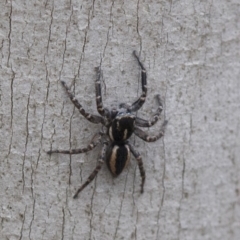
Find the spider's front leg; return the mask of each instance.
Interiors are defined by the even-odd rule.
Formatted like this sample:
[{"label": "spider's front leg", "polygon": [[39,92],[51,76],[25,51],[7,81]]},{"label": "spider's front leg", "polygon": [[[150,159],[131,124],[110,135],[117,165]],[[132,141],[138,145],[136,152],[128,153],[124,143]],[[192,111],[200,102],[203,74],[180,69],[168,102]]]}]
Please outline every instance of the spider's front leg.
[{"label": "spider's front leg", "polygon": [[101,115],[108,118],[110,117],[110,113],[108,109],[106,108],[104,108],[102,100],[101,83],[101,72],[100,67],[96,67],[95,70],[97,73],[97,77],[95,83],[96,100],[97,110],[99,113]]},{"label": "spider's front leg", "polygon": [[100,156],[99,157],[97,166],[94,170],[90,175],[87,180],[77,191],[73,197],[73,198],[77,198],[78,194],[95,178],[102,166],[104,162],[106,155],[107,143],[105,142],[104,141]]},{"label": "spider's front leg", "polygon": [[93,123],[99,124],[97,123],[103,123],[104,121],[102,117],[101,116],[93,115],[85,111],[81,104],[78,101],[67,85],[64,81],[61,81],[61,82],[63,86],[66,90],[68,95],[72,102],[82,115],[88,120]]},{"label": "spider's front leg", "polygon": [[142,119],[138,117],[136,117],[136,122],[135,124],[140,127],[149,127],[153,126],[159,119],[160,117],[160,115],[163,109],[163,106],[159,93],[156,97],[158,104],[158,108],[156,112],[149,121]]},{"label": "spider's front leg", "polygon": [[142,93],[138,100],[133,103],[129,108],[130,111],[133,112],[131,111],[136,111],[140,109],[144,103],[147,95],[147,78],[146,71],[143,65],[140,61],[138,56],[137,55],[135,50],[133,53],[134,57],[137,59],[139,66],[140,64],[141,69],[141,73],[142,89]]},{"label": "spider's front leg", "polygon": [[46,153],[50,154],[54,153],[71,154],[76,154],[85,153],[92,150],[94,148],[100,143],[102,135],[101,131],[100,133],[98,133],[93,137],[91,141],[88,145],[87,147],[78,149],[64,150],[51,150]]},{"label": "spider's front leg", "polygon": [[144,191],[145,175],[145,171],[143,165],[142,158],[139,153],[140,152],[136,151],[132,145],[128,143],[128,145],[130,148],[130,150],[135,158],[136,158],[139,168],[141,177],[142,178],[141,187],[141,193],[145,192]]},{"label": "spider's front leg", "polygon": [[154,142],[163,136],[164,136],[165,128],[168,122],[169,121],[165,120],[162,126],[160,131],[157,135],[153,136],[150,136],[145,132],[139,128],[137,127],[135,127],[134,132],[135,136],[136,135],[143,140],[147,142]]}]

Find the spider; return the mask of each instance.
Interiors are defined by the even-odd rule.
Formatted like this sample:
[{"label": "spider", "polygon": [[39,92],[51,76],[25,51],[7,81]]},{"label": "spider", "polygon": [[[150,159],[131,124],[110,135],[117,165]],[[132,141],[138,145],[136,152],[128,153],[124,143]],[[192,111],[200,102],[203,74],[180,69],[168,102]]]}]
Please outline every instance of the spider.
[{"label": "spider", "polygon": [[118,109],[114,108],[110,109],[104,107],[102,102],[101,83],[100,81],[101,75],[100,67],[96,68],[97,76],[95,83],[96,100],[97,110],[100,115],[94,115],[86,112],[64,81],[61,82],[72,102],[82,115],[89,121],[95,124],[102,124],[103,126],[102,130],[95,134],[88,146],[84,148],[67,150],[51,150],[46,153],[50,154],[54,153],[71,154],[78,154],[87,152],[95,148],[98,144],[102,143],[102,147],[99,156],[97,166],[87,179],[77,191],[73,197],[73,198],[77,198],[78,194],[96,177],[104,162],[106,161],[108,167],[113,176],[118,176],[129,163],[131,152],[137,161],[142,181],[141,182],[141,194],[144,191],[145,175],[142,158],[137,150],[134,149],[133,145],[129,143],[129,139],[133,133],[146,142],[154,142],[163,136],[167,121],[165,120],[158,134],[154,136],[150,136],[138,127],[151,127],[159,120],[163,107],[160,95],[156,96],[158,107],[154,115],[149,120],[145,120],[136,116],[136,112],[144,105],[147,94],[147,78],[146,71],[135,51],[134,50],[133,54],[141,68],[141,72],[142,94],[132,105],[124,103],[120,104]]}]

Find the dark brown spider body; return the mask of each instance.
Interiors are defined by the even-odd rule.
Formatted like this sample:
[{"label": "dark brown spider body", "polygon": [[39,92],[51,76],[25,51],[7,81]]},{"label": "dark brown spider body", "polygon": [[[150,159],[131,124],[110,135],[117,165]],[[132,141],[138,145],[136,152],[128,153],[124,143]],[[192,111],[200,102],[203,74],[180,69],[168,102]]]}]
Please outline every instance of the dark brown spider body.
[{"label": "dark brown spider body", "polygon": [[158,108],[156,112],[149,121],[136,116],[136,112],[141,108],[145,101],[147,94],[147,77],[145,68],[134,51],[133,54],[137,60],[141,69],[142,94],[133,104],[129,105],[124,103],[120,104],[119,109],[112,109],[104,108],[102,101],[101,84],[100,78],[101,76],[99,67],[97,68],[98,76],[95,82],[96,99],[97,109],[98,113],[102,116],[89,114],[77,100],[64,81],[61,82],[68,94],[72,102],[82,115],[91,122],[97,124],[102,124],[104,131],[102,130],[95,134],[88,146],[84,148],[67,150],[51,150],[46,153],[50,154],[54,153],[73,154],[77,154],[87,152],[91,150],[99,144],[102,143],[102,147],[97,166],[80,188],[79,188],[74,196],[75,199],[81,191],[95,178],[101,168],[103,163],[106,162],[111,173],[115,176],[119,175],[127,165],[130,160],[131,152],[137,161],[142,180],[141,185],[141,192],[142,194],[145,181],[145,171],[143,167],[142,159],[140,155],[129,142],[129,138],[134,134],[146,142],[154,142],[163,136],[167,121],[164,122],[159,133],[154,136],[150,136],[138,127],[150,127],[157,122],[163,109],[161,100],[159,95],[157,95]]},{"label": "dark brown spider body", "polygon": [[136,116],[134,114],[128,113],[126,109],[120,109],[116,116],[113,120],[108,129],[108,135],[112,143],[111,144],[108,148],[106,156],[106,162],[108,167],[110,171],[114,176],[118,176],[128,164],[130,159],[130,149],[128,145],[127,144],[127,140],[130,138],[134,131],[135,123]]},{"label": "dark brown spider body", "polygon": [[110,171],[115,177],[119,175],[128,164],[130,160],[130,149],[128,145],[123,143],[124,144],[120,144],[112,143],[108,148],[106,156],[106,162],[108,167]]}]

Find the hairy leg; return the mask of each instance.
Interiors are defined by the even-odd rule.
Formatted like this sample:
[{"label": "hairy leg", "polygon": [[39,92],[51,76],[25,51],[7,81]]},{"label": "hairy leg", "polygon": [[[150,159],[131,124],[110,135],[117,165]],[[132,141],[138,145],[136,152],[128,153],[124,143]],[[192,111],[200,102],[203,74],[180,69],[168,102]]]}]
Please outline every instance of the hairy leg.
[{"label": "hairy leg", "polygon": [[77,191],[73,197],[73,198],[77,198],[78,194],[96,177],[102,166],[104,162],[106,153],[107,144],[105,143],[104,143],[102,148],[101,153],[98,160],[98,163],[95,169],[94,170],[90,175],[87,180]]},{"label": "hairy leg", "polygon": [[162,126],[160,131],[157,135],[151,136],[149,135],[145,132],[139,128],[135,127],[134,132],[135,136],[136,135],[143,140],[147,142],[154,142],[163,136],[164,136],[165,128],[167,124],[168,121],[165,120]]},{"label": "hairy leg", "polygon": [[101,76],[101,72],[100,67],[96,67],[98,68],[95,68],[95,70],[97,73],[97,77],[95,83],[96,100],[97,110],[100,115],[105,116],[108,118],[109,118],[110,114],[108,109],[106,108],[104,108],[102,100],[101,83],[101,79],[100,81]]},{"label": "hairy leg", "polygon": [[156,98],[158,103],[158,107],[156,113],[152,116],[153,117],[149,120],[142,119],[138,117],[136,119],[136,125],[140,127],[150,127],[152,126],[159,120],[160,116],[160,115],[163,109],[163,105],[159,94],[158,96],[157,94]]},{"label": "hairy leg", "polygon": [[46,153],[50,154],[54,153],[69,154],[77,154],[84,153],[90,151],[94,148],[100,143],[101,139],[101,137],[102,137],[100,133],[96,133],[98,134],[95,134],[91,141],[88,145],[87,147],[83,148],[67,150],[51,150]]},{"label": "hairy leg", "polygon": [[104,122],[102,117],[101,116],[93,115],[85,111],[81,104],[78,101],[75,97],[74,95],[64,81],[61,81],[61,82],[63,86],[67,92],[68,95],[72,102],[82,115],[88,120],[93,123],[99,124],[97,123],[102,123]]},{"label": "hairy leg", "polygon": [[137,59],[139,66],[140,64],[141,69],[141,73],[142,89],[142,93],[141,95],[129,108],[130,111],[136,111],[140,109],[144,103],[147,95],[147,78],[146,71],[143,65],[140,61],[138,56],[137,55],[135,50],[133,53],[134,57]]},{"label": "hairy leg", "polygon": [[141,186],[141,193],[145,192],[144,191],[145,175],[145,171],[143,165],[142,158],[137,150],[136,151],[132,145],[128,143],[128,145],[130,148],[130,150],[135,158],[136,158],[140,172],[140,174],[142,179]]}]

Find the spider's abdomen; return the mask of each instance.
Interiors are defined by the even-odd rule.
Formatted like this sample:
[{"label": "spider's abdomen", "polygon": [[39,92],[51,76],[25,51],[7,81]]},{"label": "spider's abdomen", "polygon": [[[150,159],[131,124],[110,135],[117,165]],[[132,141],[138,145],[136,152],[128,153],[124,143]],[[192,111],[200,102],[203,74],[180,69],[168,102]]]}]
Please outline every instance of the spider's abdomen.
[{"label": "spider's abdomen", "polygon": [[110,145],[107,151],[106,162],[108,167],[110,171],[114,176],[118,176],[128,164],[130,159],[130,150],[129,146],[125,144],[123,145],[117,145],[113,143],[114,144]]},{"label": "spider's abdomen", "polygon": [[135,120],[136,117],[134,115],[130,114],[124,114],[117,116],[112,122],[112,123],[108,130],[108,134],[110,138],[113,142],[123,142],[127,140],[132,134],[134,130]]}]

